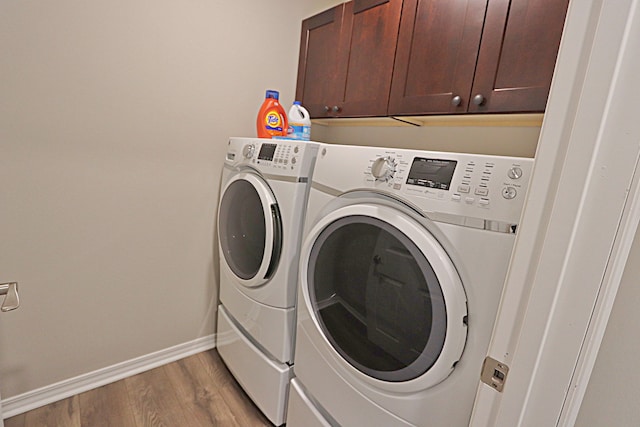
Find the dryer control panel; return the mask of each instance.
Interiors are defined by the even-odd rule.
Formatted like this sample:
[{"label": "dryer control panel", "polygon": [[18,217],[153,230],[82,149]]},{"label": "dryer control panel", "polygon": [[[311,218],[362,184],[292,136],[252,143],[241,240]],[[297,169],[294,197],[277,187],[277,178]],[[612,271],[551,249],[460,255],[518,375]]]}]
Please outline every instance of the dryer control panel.
[{"label": "dryer control panel", "polygon": [[[346,186],[375,189],[401,199],[427,213],[452,215],[464,218],[475,218],[481,221],[489,220],[517,224],[522,210],[534,160],[526,158],[443,152],[331,145],[322,146],[315,168],[314,181],[341,191],[345,191],[345,182],[353,181]],[[346,170],[358,168],[357,177]]]},{"label": "dryer control panel", "polygon": [[317,154],[318,144],[313,142],[294,140],[285,140],[250,138],[231,138],[228,145],[228,149],[224,163],[231,167],[244,166],[250,166],[264,173],[297,177],[309,177]]}]

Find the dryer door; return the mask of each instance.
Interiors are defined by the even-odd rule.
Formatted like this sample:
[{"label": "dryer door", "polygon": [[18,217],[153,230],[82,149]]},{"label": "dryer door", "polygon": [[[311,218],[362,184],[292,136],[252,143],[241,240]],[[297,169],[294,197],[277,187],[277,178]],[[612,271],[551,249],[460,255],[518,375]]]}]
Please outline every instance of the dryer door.
[{"label": "dryer door", "polygon": [[263,179],[252,173],[244,172],[236,175],[226,184],[222,191],[222,195],[219,207],[218,222],[219,241],[224,261],[238,281],[245,286],[251,287],[260,286],[271,278],[277,267],[282,247],[282,224],[279,210],[275,197],[269,187]]},{"label": "dryer door", "polygon": [[384,206],[360,204],[341,208],[326,216],[314,226],[305,242],[301,260],[303,294],[315,324],[335,353],[335,358],[358,377],[386,389],[404,391],[423,389],[438,383],[448,376],[459,359],[466,339],[466,300],[460,278],[445,251],[424,226],[403,211]]}]

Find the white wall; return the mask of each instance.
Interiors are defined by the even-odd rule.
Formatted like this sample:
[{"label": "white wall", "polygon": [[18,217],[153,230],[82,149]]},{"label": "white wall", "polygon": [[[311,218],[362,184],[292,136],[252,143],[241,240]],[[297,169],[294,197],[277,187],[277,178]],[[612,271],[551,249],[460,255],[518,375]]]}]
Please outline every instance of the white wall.
[{"label": "white wall", "polygon": [[640,287],[637,282],[640,275],[640,233],[637,233],[634,240],[602,343],[598,353],[598,357],[585,394],[576,423],[576,427],[625,426],[640,426],[640,408],[638,401],[640,394],[640,371],[638,367],[638,356],[640,352],[640,335],[637,331],[637,327],[640,323]]},{"label": "white wall", "polygon": [[293,102],[301,20],[334,4],[335,0],[273,0],[268,2],[249,0],[152,0],[90,2],[67,0],[53,2],[7,0],[0,2],[0,282],[19,280],[22,302],[20,310],[0,315],[0,392],[4,399],[146,354],[214,334],[217,272],[213,240],[220,171],[228,135],[254,135],[255,117],[266,88],[279,89],[285,106]]}]

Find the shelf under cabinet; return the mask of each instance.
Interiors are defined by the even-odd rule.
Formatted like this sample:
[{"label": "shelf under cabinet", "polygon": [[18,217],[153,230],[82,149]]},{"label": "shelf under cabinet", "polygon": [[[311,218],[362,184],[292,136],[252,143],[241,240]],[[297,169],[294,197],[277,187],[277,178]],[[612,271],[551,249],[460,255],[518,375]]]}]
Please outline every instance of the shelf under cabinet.
[{"label": "shelf under cabinet", "polygon": [[530,114],[488,114],[466,115],[411,116],[389,117],[349,118],[339,118],[313,119],[311,123],[322,126],[369,126],[373,127],[380,126],[394,127],[413,126],[428,126],[451,127],[467,126],[498,127],[541,127],[544,113],[532,113]]}]

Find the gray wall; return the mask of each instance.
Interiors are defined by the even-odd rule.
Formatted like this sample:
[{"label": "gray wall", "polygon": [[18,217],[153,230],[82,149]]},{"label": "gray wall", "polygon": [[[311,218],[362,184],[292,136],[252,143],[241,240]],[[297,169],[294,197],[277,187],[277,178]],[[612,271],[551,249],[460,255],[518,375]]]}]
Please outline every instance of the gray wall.
[{"label": "gray wall", "polygon": [[279,89],[285,106],[293,102],[301,20],[334,4],[336,0],[215,1],[123,0],[95,2],[64,0],[54,2],[6,0],[0,3],[0,282],[19,280],[23,307],[0,316],[0,392],[4,399],[111,365],[214,334],[217,273],[213,240],[220,171],[227,137],[234,135],[254,136],[256,114],[267,88]]}]

